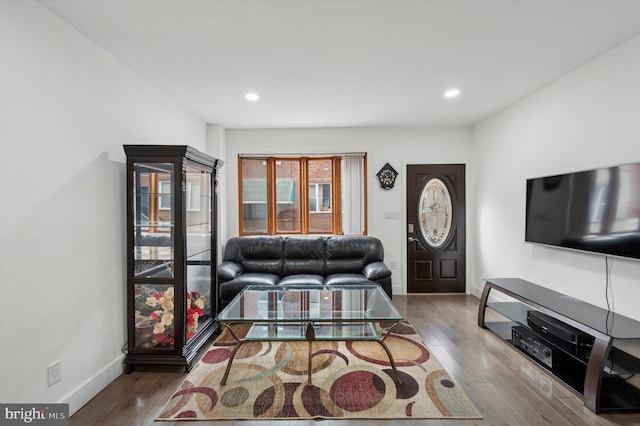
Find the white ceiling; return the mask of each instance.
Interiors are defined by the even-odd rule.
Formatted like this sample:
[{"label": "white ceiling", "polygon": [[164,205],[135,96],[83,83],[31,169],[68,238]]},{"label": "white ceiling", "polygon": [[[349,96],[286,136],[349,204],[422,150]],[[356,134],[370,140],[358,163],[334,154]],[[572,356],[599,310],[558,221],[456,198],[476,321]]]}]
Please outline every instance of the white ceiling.
[{"label": "white ceiling", "polygon": [[[378,1],[300,0],[296,1],[134,0],[40,0],[47,8],[209,123],[235,128],[331,127],[469,125],[491,115],[630,38],[640,33],[640,1],[588,0],[520,0]],[[455,101],[442,98],[444,90],[457,86],[463,93]],[[244,100],[245,92],[256,91],[262,98],[254,104]]]}]

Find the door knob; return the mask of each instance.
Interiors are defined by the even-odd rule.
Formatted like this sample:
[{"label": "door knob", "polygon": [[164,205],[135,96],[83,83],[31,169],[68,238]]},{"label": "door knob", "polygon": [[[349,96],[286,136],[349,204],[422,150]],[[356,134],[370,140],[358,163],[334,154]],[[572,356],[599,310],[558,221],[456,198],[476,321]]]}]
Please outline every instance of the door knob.
[{"label": "door knob", "polygon": [[416,238],[410,236],[409,238],[408,236],[408,240],[410,243],[418,241]]}]

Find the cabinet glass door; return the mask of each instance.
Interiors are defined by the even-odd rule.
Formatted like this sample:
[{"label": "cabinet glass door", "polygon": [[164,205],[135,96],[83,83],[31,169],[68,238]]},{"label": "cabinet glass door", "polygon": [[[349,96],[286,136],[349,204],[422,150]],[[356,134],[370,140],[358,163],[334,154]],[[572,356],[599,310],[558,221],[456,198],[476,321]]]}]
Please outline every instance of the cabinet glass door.
[{"label": "cabinet glass door", "polygon": [[174,181],[173,164],[169,163],[134,163],[134,201],[133,205],[134,223],[134,276],[150,278],[172,278],[174,274],[174,202],[173,185]]},{"label": "cabinet glass door", "polygon": [[188,164],[186,171],[185,205],[186,209],[186,266],[187,270],[186,333],[187,340],[191,339],[198,330],[198,326],[211,319],[213,295],[211,294],[212,242],[212,173]]},{"label": "cabinet glass door", "polygon": [[174,285],[155,281],[174,280],[174,165],[170,163],[136,162],[133,167],[133,213],[134,217],[133,242],[133,274],[136,281],[133,288],[135,324],[134,328],[135,336],[134,347],[143,349],[154,348],[169,349],[173,347],[175,337],[174,322]]}]

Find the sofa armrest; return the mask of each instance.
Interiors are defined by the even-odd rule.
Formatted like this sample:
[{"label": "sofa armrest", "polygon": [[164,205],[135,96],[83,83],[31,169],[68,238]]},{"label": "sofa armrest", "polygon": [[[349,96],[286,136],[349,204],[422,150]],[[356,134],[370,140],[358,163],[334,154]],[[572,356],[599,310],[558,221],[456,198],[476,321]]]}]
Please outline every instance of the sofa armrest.
[{"label": "sofa armrest", "polygon": [[391,271],[383,262],[379,261],[378,262],[374,262],[366,265],[363,271],[363,273],[367,279],[374,281],[390,277],[391,275]]},{"label": "sofa armrest", "polygon": [[218,265],[217,269],[218,279],[221,281],[228,281],[232,280],[238,276],[243,272],[243,267],[238,263],[231,261],[224,261]]}]

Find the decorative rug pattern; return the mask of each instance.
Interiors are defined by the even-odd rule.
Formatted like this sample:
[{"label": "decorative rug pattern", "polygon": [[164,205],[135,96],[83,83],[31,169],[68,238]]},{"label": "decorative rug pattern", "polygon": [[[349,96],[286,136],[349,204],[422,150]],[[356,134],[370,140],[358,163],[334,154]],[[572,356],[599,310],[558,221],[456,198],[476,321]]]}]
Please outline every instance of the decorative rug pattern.
[{"label": "decorative rug pattern", "polygon": [[[389,360],[383,348],[377,341],[314,341],[312,347],[312,385],[307,384],[308,342],[246,342],[238,351],[231,367],[226,385],[220,385],[233,345],[225,332],[221,335],[190,373],[169,401],[157,420],[221,420],[342,418],[365,419],[428,418],[481,418],[466,396],[449,376],[407,320],[395,327],[385,341],[393,354],[401,383],[397,386]],[[382,323],[377,326],[385,332],[393,323]]]}]

